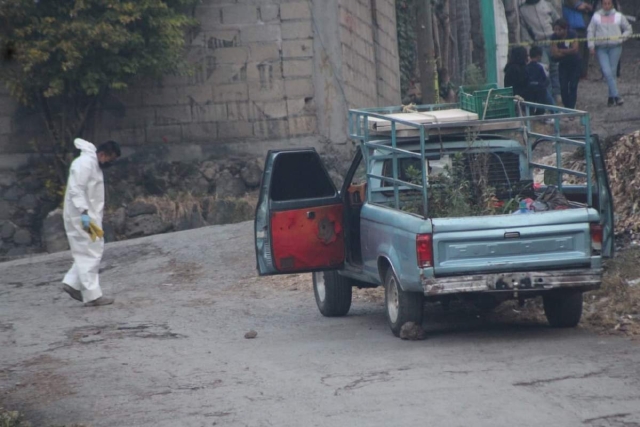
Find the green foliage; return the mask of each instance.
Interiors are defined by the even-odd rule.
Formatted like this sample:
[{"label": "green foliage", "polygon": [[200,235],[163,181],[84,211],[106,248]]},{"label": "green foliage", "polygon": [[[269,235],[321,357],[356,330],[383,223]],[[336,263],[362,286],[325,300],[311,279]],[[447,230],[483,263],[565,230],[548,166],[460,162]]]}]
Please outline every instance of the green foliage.
[{"label": "green foliage", "polygon": [[198,0],[70,0],[64,1],[4,0],[0,5],[0,22],[3,30],[0,34],[0,45],[10,47],[13,52],[10,65],[3,68],[0,78],[9,88],[13,96],[27,105],[35,105],[40,95],[46,98],[59,97],[96,96],[105,89],[125,89],[136,76],[159,76],[168,72],[178,72],[184,69],[185,63],[183,59],[184,33],[194,21],[182,11],[195,4]]},{"label": "green foliage", "polygon": [[471,189],[471,185],[464,175],[464,161],[461,154],[457,153],[454,157],[452,163],[452,167],[445,166],[445,172],[434,178],[430,184],[429,211],[429,215],[434,218],[445,217],[457,217],[472,216],[474,211],[472,204]]},{"label": "green foliage", "polygon": [[195,20],[187,13],[199,0],[0,0],[0,50],[4,61],[0,70],[0,80],[9,90],[12,96],[39,114],[47,133],[46,143],[38,142],[35,146],[38,152],[51,154],[52,178],[58,185],[51,184],[50,191],[57,193],[66,180],[66,171],[74,149],[72,143],[74,138],[83,136],[87,124],[106,94],[111,90],[124,90],[138,77],[155,78],[170,73],[184,73],[188,71],[185,55],[185,33],[195,27]]},{"label": "green foliage", "polygon": [[[472,193],[472,187],[464,173],[464,159],[461,153],[457,153],[452,160],[452,167],[445,166],[444,173],[434,176],[429,176],[428,193],[428,214],[429,218],[474,216],[485,214],[476,206]],[[416,191],[406,191],[400,197],[402,209],[408,212],[420,214],[422,209],[422,201]],[[406,175],[411,183],[422,185],[421,171],[412,165],[406,168]]]},{"label": "green foliage", "polygon": [[31,424],[23,420],[23,419],[20,413],[16,411],[7,411],[0,407],[0,427],[30,427]]},{"label": "green foliage", "polygon": [[465,69],[464,74],[463,81],[465,86],[478,87],[484,85],[486,81],[484,74],[483,69],[472,63]]},{"label": "green foliage", "polygon": [[[495,195],[496,190],[487,183],[487,169],[482,167],[486,153],[472,154],[459,152],[452,157],[451,166],[445,166],[442,174],[435,176],[430,174],[428,186],[428,217],[433,218],[450,218],[509,214],[517,209],[520,198],[519,196],[506,201],[500,206]],[[402,210],[416,214],[422,214],[422,199],[416,190],[404,190],[400,196],[400,205]],[[422,185],[421,171],[413,166],[409,166],[405,171],[408,181],[414,184]],[[468,177],[465,166],[465,157],[470,161],[472,180]]]}]

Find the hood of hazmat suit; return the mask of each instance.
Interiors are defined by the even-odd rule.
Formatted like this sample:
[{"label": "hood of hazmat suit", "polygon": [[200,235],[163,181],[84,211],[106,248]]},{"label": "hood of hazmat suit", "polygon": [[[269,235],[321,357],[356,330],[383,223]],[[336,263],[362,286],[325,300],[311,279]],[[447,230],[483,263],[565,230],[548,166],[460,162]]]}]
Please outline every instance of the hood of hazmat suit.
[{"label": "hood of hazmat suit", "polygon": [[71,165],[65,193],[63,217],[66,232],[74,260],[73,266],[62,281],[77,290],[81,291],[85,302],[95,300],[102,295],[99,284],[98,277],[99,267],[105,245],[101,238],[92,243],[89,233],[82,228],[81,213],[86,210],[92,222],[102,229],[102,224],[104,204],[104,184],[103,173],[99,164],[95,146],[89,142],[78,138],[73,143],[81,152],[80,156],[73,161]]}]

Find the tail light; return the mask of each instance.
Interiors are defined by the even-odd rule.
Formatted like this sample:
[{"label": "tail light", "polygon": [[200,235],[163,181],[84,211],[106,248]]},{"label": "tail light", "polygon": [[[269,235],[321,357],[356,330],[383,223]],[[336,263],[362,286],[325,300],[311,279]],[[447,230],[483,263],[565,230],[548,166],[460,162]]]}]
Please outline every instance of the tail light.
[{"label": "tail light", "polygon": [[421,268],[433,267],[433,243],[431,234],[421,234],[417,235],[416,242],[417,258],[418,266]]},{"label": "tail light", "polygon": [[598,254],[602,251],[603,232],[603,228],[601,224],[597,223],[590,224],[590,229],[592,248],[592,253]]}]

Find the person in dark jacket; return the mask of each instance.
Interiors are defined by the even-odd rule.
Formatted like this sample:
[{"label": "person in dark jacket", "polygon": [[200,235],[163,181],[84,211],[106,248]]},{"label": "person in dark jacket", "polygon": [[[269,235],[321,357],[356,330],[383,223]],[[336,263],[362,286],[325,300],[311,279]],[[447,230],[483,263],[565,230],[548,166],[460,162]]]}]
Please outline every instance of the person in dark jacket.
[{"label": "person in dark jacket", "polygon": [[[586,39],[587,29],[593,9],[593,5],[588,0],[563,0],[563,18],[567,21],[569,28],[575,31],[578,39]],[[588,62],[589,54],[587,42],[583,40],[578,43],[579,47],[579,52],[581,60],[581,78],[587,78],[588,70]]]},{"label": "person in dark jacket", "polygon": [[539,44],[543,47],[543,57],[542,62],[548,67],[550,76],[552,98],[555,104],[560,102],[560,90],[558,72],[558,64],[552,61],[549,47],[547,42],[553,34],[553,22],[560,17],[552,3],[547,0],[524,0],[519,9],[521,28],[521,37],[523,41],[528,41]]},{"label": "person in dark jacket", "polygon": [[511,51],[509,55],[507,64],[504,70],[504,87],[512,87],[515,95],[517,95],[528,101],[530,100],[529,91],[529,80],[527,70],[528,55],[525,47],[521,46],[515,46]]},{"label": "person in dark jacket", "polygon": [[579,52],[579,45],[577,41],[568,42],[564,40],[576,39],[576,32],[569,28],[568,22],[563,19],[558,19],[554,24],[554,34],[551,41],[558,41],[551,44],[552,57],[559,62],[559,73],[562,101],[564,106],[568,108],[575,109],[577,98],[577,91],[580,77],[581,67],[581,58]]},{"label": "person in dark jacket", "polygon": [[452,103],[456,102],[456,97],[455,88],[453,84],[450,79],[448,70],[445,68],[439,68],[437,71],[438,77],[439,93],[440,103]]},{"label": "person in dark jacket", "polygon": [[[543,53],[541,48],[538,46],[534,46],[530,48],[529,56],[530,60],[527,65],[528,85],[528,92],[531,103],[532,102],[540,104],[549,104],[548,93],[550,82],[547,72],[541,62]],[[535,115],[539,115],[544,114],[544,109],[538,108],[532,113]]]}]

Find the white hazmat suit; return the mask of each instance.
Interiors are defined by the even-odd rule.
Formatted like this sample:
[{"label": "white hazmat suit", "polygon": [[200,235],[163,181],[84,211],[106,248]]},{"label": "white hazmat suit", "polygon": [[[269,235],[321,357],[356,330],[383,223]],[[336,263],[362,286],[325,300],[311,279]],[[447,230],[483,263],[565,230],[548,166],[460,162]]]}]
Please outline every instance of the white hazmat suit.
[{"label": "white hazmat suit", "polygon": [[78,138],[74,142],[75,147],[81,150],[81,155],[72,162],[65,194],[63,216],[65,228],[74,262],[72,267],[64,277],[62,282],[81,292],[84,303],[100,298],[102,293],[99,283],[99,268],[104,248],[104,242],[102,238],[92,242],[89,233],[83,229],[81,217],[82,212],[86,210],[92,222],[102,229],[102,223],[104,203],[104,186],[103,173],[99,164],[95,146],[89,142]]}]

